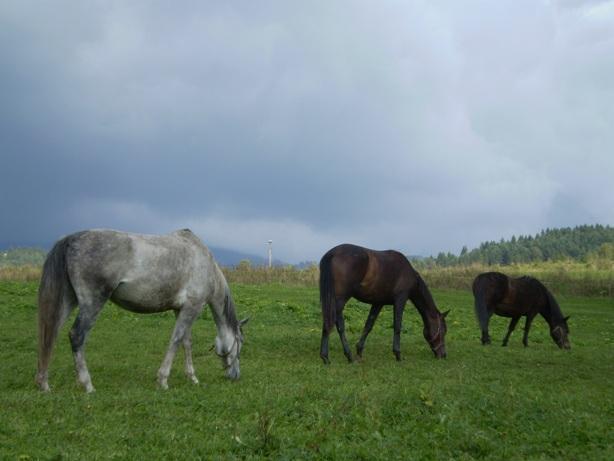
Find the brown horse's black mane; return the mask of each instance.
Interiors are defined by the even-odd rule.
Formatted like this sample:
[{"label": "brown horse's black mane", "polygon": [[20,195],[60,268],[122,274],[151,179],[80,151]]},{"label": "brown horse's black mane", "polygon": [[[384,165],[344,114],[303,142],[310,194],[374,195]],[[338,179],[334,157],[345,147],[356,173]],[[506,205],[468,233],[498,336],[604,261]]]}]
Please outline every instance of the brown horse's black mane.
[{"label": "brown horse's black mane", "polygon": [[534,277],[528,275],[524,275],[515,279],[511,279],[512,281],[516,280],[531,284],[543,291],[543,292],[548,299],[548,303],[544,307],[544,315],[549,317],[555,322],[560,322],[564,317],[558,303],[550,291],[541,281]]}]

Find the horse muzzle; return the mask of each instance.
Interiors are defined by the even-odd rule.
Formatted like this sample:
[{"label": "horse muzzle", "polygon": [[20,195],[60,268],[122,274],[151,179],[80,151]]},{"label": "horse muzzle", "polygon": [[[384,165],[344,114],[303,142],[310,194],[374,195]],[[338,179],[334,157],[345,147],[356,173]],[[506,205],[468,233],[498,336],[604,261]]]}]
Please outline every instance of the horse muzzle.
[{"label": "horse muzzle", "polygon": [[238,365],[234,366],[232,366],[228,368],[226,375],[228,378],[234,381],[238,380],[240,377],[240,370]]}]

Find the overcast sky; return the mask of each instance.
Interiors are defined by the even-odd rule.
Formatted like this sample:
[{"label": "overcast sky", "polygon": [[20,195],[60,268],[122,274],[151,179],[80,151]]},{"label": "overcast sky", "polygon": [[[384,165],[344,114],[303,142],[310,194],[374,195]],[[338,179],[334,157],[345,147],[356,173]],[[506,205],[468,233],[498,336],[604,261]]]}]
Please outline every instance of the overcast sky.
[{"label": "overcast sky", "polygon": [[321,1],[295,2],[35,1],[0,1],[0,243],[15,245],[52,242],[63,235],[95,226],[147,233],[162,233],[189,226],[209,245],[265,255],[265,241],[272,238],[276,258],[290,262],[317,260],[332,246],[345,242],[426,255],[520,234],[535,234],[544,228],[594,223],[614,224],[614,1]]}]

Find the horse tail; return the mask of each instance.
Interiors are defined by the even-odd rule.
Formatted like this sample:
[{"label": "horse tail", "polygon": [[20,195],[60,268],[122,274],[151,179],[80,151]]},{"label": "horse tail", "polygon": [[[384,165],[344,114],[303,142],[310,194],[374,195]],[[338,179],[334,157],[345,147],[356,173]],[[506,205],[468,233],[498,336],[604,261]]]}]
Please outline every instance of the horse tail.
[{"label": "horse tail", "polygon": [[38,295],[38,368],[37,381],[43,390],[48,390],[47,379],[47,372],[52,350],[58,331],[71,309],[76,303],[76,297],[67,272],[66,252],[73,236],[69,236],[57,242],[47,256],[43,268]]},{"label": "horse tail", "polygon": [[483,331],[487,330],[489,321],[488,308],[487,308],[485,292],[486,292],[486,287],[483,279],[478,276],[474,281],[472,286],[472,290],[474,295],[474,304],[475,312],[482,330]]},{"label": "horse tail", "polygon": [[332,268],[332,263],[333,253],[328,251],[322,258],[320,262],[320,276],[319,280],[320,296],[320,300],[321,304],[323,321],[326,331],[330,331],[333,327],[336,321],[336,312],[334,286],[334,282]]}]

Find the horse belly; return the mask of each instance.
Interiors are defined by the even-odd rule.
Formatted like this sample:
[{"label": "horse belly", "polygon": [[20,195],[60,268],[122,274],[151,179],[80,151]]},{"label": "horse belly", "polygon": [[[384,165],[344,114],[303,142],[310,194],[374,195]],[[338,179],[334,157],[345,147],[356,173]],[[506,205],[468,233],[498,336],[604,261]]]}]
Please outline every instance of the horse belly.
[{"label": "horse belly", "polygon": [[172,309],[178,309],[183,304],[180,293],[171,293],[163,287],[146,287],[130,283],[121,283],[111,296],[111,300],[115,303],[128,310],[139,313],[152,313],[161,312]]},{"label": "horse belly", "polygon": [[361,287],[354,293],[353,297],[359,301],[370,304],[385,305],[390,305],[394,304],[394,297],[389,295],[388,293],[385,295],[378,293],[374,290],[366,290]]},{"label": "horse belly", "polygon": [[497,315],[507,317],[514,317],[521,316],[526,314],[525,310],[513,304],[501,303],[496,306],[494,311]]}]

